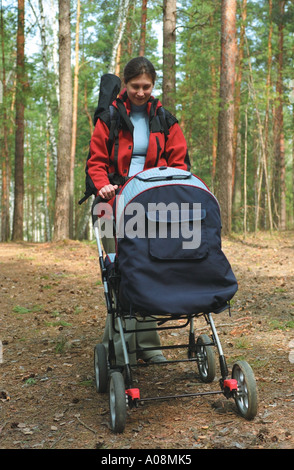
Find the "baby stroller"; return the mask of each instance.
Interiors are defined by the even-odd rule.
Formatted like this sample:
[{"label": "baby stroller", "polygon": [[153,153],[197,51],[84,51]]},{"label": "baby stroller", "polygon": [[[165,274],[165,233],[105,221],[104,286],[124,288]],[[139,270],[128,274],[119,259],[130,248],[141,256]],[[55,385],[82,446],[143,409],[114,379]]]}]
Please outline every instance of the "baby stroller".
[{"label": "baby stroller", "polygon": [[[218,353],[221,378],[219,380],[220,389],[216,391],[195,393],[186,395],[174,395],[174,397],[195,396],[210,394],[222,394],[227,398],[233,398],[240,414],[246,419],[253,419],[257,412],[257,395],[254,374],[249,364],[241,359],[233,365],[230,377],[222,347],[211,314],[218,314],[230,308],[230,301],[238,289],[237,282],[230,265],[221,248],[221,225],[219,205],[215,197],[201,180],[189,172],[175,168],[161,167],[143,171],[128,180],[116,197],[112,209],[113,219],[109,213],[110,205],[96,199],[91,207],[110,327],[108,350],[103,344],[97,344],[94,349],[94,370],[97,393],[109,392],[110,416],[111,429],[115,432],[124,432],[128,408],[137,407],[139,402],[157,399],[168,399],[173,397],[141,397],[140,390],[133,386],[132,369],[129,358],[130,351],[124,338],[127,331],[123,321],[127,318],[134,318],[139,321],[147,317],[155,318],[159,330],[169,328],[169,324],[179,321],[179,327],[190,326],[186,345],[161,346],[161,349],[187,348],[187,361],[197,362],[200,379],[205,383],[214,382],[216,373],[215,347]],[[101,230],[107,232],[106,227],[115,232],[116,253],[111,253],[104,257],[100,241]],[[194,319],[203,316],[211,331],[211,335],[201,334],[196,340],[194,328]],[[120,334],[125,364],[118,367],[113,339],[114,330]],[[182,362],[177,360],[164,362],[155,366],[163,366],[171,362]]]}]

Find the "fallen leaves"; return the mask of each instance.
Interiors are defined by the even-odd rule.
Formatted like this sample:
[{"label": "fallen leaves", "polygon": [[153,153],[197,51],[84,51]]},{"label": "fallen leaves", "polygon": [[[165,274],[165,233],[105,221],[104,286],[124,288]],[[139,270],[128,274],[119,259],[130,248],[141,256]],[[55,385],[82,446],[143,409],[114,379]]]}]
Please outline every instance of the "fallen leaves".
[{"label": "fallen leaves", "polygon": [[26,435],[30,435],[34,433],[33,432],[30,427],[29,428],[26,424],[22,423],[19,423],[17,426],[17,427],[22,433]]},{"label": "fallen leaves", "polygon": [[3,390],[1,391],[0,392],[0,399],[2,402],[7,401],[11,400],[10,399],[10,397],[8,393],[9,392],[7,392]]},{"label": "fallen leaves", "polygon": [[[0,282],[3,307],[0,313],[1,317],[3,352],[3,384],[0,392],[1,416],[0,432],[2,448],[105,448],[110,449],[131,448],[175,448],[179,449],[228,448],[293,448],[293,408],[294,398],[292,394],[294,333],[289,320],[293,319],[294,296],[293,281],[294,277],[293,260],[294,234],[286,234],[283,243],[278,239],[248,238],[244,244],[237,240],[225,241],[228,258],[233,264],[240,287],[232,307],[232,318],[225,313],[215,316],[215,322],[229,366],[237,356],[243,355],[254,368],[259,390],[259,413],[256,420],[249,423],[237,416],[234,401],[214,398],[179,399],[147,404],[128,412],[127,425],[124,435],[114,435],[109,428],[108,394],[97,394],[93,382],[93,347],[102,336],[106,315],[103,288],[97,285],[99,269],[95,246],[83,243],[22,245],[6,244],[0,252]],[[181,391],[202,388],[208,391],[219,383],[206,385],[199,383],[197,365],[184,363],[158,368],[141,368],[134,373],[134,378],[145,397],[154,393],[170,395]],[[161,339],[174,343],[186,341],[185,328],[173,332],[161,332]],[[207,329],[204,320],[195,320],[195,335]],[[281,328],[275,330],[269,323],[275,319]],[[186,353],[177,350],[171,353],[172,358]],[[31,257],[31,263],[22,262]]]}]

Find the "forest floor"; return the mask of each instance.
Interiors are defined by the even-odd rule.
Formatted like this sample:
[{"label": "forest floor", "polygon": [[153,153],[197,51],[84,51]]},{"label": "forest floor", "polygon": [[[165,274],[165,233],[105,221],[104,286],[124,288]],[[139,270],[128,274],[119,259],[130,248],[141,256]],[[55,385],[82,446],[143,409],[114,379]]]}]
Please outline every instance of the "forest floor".
[{"label": "forest floor", "polygon": [[[93,364],[93,348],[102,338],[106,312],[95,243],[71,242],[41,244],[25,243],[0,244],[0,338],[3,344],[3,357],[0,366],[0,449],[263,449],[294,449],[294,437],[294,232],[280,234],[259,233],[255,236],[224,238],[223,247],[239,282],[239,289],[234,299],[231,318],[227,312],[213,316],[229,368],[239,359],[245,359],[254,370],[258,389],[258,412],[254,420],[248,421],[238,415],[234,400],[225,398],[223,394],[145,402],[127,413],[126,429],[123,434],[115,434],[110,430],[108,394],[97,394],[94,383]],[[201,384],[196,364],[184,362],[175,364],[135,368],[133,374],[134,381],[140,389],[142,397],[219,390],[219,371],[217,366],[217,379],[211,384]],[[161,332],[162,344],[186,341],[186,329]],[[201,317],[196,323],[196,334],[208,333]],[[164,352],[168,358],[186,357],[186,352]]]}]

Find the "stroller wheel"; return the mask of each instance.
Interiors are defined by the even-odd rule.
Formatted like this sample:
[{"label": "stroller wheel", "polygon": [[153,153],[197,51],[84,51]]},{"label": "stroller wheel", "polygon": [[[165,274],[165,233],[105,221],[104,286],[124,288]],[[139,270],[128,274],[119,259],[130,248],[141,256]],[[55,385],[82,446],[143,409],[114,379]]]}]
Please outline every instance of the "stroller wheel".
[{"label": "stroller wheel", "polygon": [[97,344],[94,349],[94,367],[95,379],[96,389],[98,393],[104,393],[107,391],[108,377],[108,370],[107,357],[106,350],[103,344]]},{"label": "stroller wheel", "polygon": [[249,364],[245,361],[240,360],[235,363],[232,370],[232,378],[237,380],[238,386],[238,391],[235,397],[235,402],[239,412],[245,419],[249,420],[253,419],[256,415],[257,411],[257,394],[256,383],[253,371]]},{"label": "stroller wheel", "polygon": [[109,395],[110,415],[110,423],[112,431],[118,433],[122,433],[125,427],[126,419],[127,397],[125,391],[125,386],[123,377],[120,372],[115,372],[111,374],[110,381]]},{"label": "stroller wheel", "polygon": [[201,379],[204,383],[209,383],[213,381],[215,377],[215,371],[216,367],[215,360],[215,356],[212,345],[210,347],[211,340],[208,335],[202,334],[197,338],[196,347],[198,368]]}]

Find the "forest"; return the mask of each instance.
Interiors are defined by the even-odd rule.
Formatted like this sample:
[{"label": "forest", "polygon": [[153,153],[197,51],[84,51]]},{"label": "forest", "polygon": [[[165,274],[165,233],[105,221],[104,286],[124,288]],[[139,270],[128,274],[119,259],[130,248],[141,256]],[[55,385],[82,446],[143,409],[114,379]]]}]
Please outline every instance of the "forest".
[{"label": "forest", "polygon": [[70,0],[1,0],[0,23],[1,54],[0,75],[1,220],[0,241],[23,241],[39,242],[67,239],[80,240],[93,238],[89,215],[91,199],[79,206],[85,190],[85,167],[93,125],[93,116],[98,100],[100,77],[108,71],[122,76],[124,66],[130,58],[143,55],[153,62],[157,71],[155,94],[178,119],[187,141],[193,172],[204,180],[220,201],[224,234],[294,230],[294,73],[294,0],[151,0]]},{"label": "forest", "polygon": [[[0,449],[93,449],[95,462],[112,449],[120,455],[140,449],[139,458],[152,449],[159,455],[169,449],[196,459],[200,449],[293,449],[294,359],[294,56],[294,0],[0,0],[0,310]],[[123,78],[123,71],[130,58],[144,56],[154,64],[157,74],[154,95],[177,119],[186,139],[193,173],[205,182],[218,199],[222,222],[222,247],[235,273],[239,288],[228,309],[215,316],[216,327],[233,377],[234,365],[246,361],[255,373],[245,381],[240,373],[240,396],[244,405],[254,402],[255,419],[243,419],[230,395],[216,391],[223,379],[203,380],[203,355],[215,367],[210,344],[202,345],[208,325],[201,314],[195,318],[195,332],[202,354],[197,353],[198,370],[183,346],[184,341],[193,344],[182,315],[176,315],[169,332],[163,319],[160,338],[167,362],[153,365],[139,359],[134,368],[134,385],[142,391],[139,406],[127,409],[127,424],[123,433],[114,433],[110,423],[112,394],[97,393],[97,372],[93,352],[102,342],[109,305],[118,305],[105,294],[114,291],[113,284],[105,285],[100,254],[98,259],[91,214],[93,195],[81,204],[85,189],[85,169],[99,95],[100,79],[107,72]],[[183,282],[178,282],[179,297],[185,296]],[[156,300],[162,293],[153,289],[151,294]],[[225,365],[219,356],[219,367]]]}]

